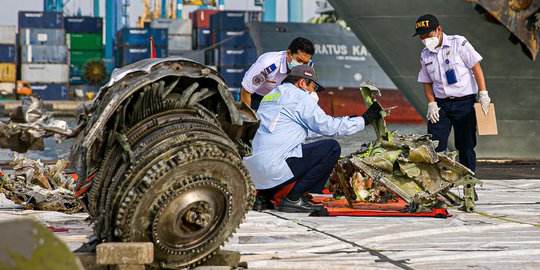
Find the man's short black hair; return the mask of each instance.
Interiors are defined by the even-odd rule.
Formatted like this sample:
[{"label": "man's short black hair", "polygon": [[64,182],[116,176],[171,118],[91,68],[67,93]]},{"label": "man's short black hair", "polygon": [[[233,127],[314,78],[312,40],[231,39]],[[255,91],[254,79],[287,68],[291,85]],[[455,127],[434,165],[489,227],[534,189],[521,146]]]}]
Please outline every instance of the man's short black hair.
[{"label": "man's short black hair", "polygon": [[308,39],[301,37],[296,37],[290,44],[288,48],[289,51],[290,49],[291,54],[294,54],[300,51],[310,55],[314,55],[315,53],[315,49],[313,43]]}]

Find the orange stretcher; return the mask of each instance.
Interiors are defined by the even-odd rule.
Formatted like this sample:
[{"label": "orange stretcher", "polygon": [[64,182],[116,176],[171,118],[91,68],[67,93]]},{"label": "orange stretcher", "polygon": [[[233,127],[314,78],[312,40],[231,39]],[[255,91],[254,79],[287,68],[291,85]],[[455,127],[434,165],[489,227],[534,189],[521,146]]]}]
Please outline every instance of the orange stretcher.
[{"label": "orange stretcher", "polygon": [[443,208],[435,208],[430,212],[414,213],[400,212],[406,208],[408,204],[399,198],[395,202],[381,203],[353,202],[353,208],[349,207],[346,199],[341,199],[337,200],[327,196],[317,196],[315,193],[311,201],[315,203],[324,205],[330,216],[349,216],[394,217],[426,217],[445,218],[453,216],[448,213],[447,209]]}]

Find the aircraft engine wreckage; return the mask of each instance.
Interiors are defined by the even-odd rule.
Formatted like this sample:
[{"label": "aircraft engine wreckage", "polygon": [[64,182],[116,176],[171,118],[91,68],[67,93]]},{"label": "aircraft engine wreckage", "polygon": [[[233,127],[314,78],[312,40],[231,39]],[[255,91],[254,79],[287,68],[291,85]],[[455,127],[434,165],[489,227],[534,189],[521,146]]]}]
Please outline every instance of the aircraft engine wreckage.
[{"label": "aircraft engine wreckage", "polygon": [[253,137],[258,125],[252,110],[234,102],[229,90],[219,73],[205,66],[184,58],[167,58],[163,59],[146,59],[114,71],[108,84],[101,88],[93,103],[79,118],[84,126],[76,138],[71,154],[71,164],[80,177],[75,193],[93,219],[96,241],[152,242],[155,246],[154,267],[167,268],[190,267],[204,261],[215,253],[219,246],[236,230],[254,201],[255,190],[247,170],[242,163],[242,157],[247,151],[246,143]]},{"label": "aircraft engine wreckage", "polygon": [[[354,201],[375,202],[386,202],[390,200],[394,200],[396,195],[409,204],[403,211],[412,213],[427,212],[447,204],[457,205],[462,210],[470,212],[474,211],[474,186],[481,183],[470,170],[455,160],[455,153],[436,153],[437,141],[430,141],[430,135],[401,135],[387,131],[384,117],[372,123],[378,138],[368,145],[364,145],[360,150],[345,157],[338,162],[330,180],[334,197],[345,196],[350,207]],[[380,95],[380,91],[372,84],[368,82],[360,85],[367,108],[373,103],[376,95]],[[464,193],[463,197],[453,194],[450,189],[461,187]],[[385,117],[388,109],[382,112]]]}]

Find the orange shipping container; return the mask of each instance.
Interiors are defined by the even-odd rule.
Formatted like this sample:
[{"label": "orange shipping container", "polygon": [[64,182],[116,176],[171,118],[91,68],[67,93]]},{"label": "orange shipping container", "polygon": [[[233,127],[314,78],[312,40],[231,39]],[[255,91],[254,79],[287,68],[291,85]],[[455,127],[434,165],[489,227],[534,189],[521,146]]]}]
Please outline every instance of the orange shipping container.
[{"label": "orange shipping container", "polygon": [[16,80],[16,64],[12,63],[0,63],[0,82],[15,82]]}]

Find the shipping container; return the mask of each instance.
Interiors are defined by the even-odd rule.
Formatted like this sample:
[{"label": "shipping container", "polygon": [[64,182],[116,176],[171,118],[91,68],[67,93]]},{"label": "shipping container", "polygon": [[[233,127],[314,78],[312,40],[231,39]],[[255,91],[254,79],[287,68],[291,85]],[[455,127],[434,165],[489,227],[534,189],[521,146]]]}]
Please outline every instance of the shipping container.
[{"label": "shipping container", "polygon": [[17,59],[16,54],[16,50],[15,45],[5,44],[0,44],[0,62],[11,63],[15,63]]},{"label": "shipping container", "polygon": [[16,72],[17,68],[16,64],[12,63],[0,63],[0,81],[3,82],[15,82],[16,80]]},{"label": "shipping container", "polygon": [[89,60],[94,59],[103,59],[103,52],[101,51],[71,51],[70,53],[70,57],[69,64],[81,67]]},{"label": "shipping container", "polygon": [[69,95],[68,88],[69,90],[67,83],[58,84],[36,83],[31,83],[32,93],[40,96],[44,100],[67,100]]},{"label": "shipping container", "polygon": [[75,75],[71,74],[69,78],[69,84],[72,85],[84,85],[89,83],[85,80],[84,79],[82,75]]},{"label": "shipping container", "polygon": [[0,82],[0,95],[2,96],[6,96],[14,94],[15,87],[15,83],[13,82]]},{"label": "shipping container", "polygon": [[218,10],[203,10],[199,9],[191,13],[190,16],[192,20],[193,24],[192,27],[195,29],[206,28],[210,28],[210,16],[218,12]]},{"label": "shipping container", "polygon": [[103,44],[103,38],[102,34],[88,34],[70,33],[66,33],[66,44],[70,50],[90,50],[99,51],[103,50],[104,45]]},{"label": "shipping container", "polygon": [[35,82],[46,83],[64,83],[68,82],[69,76],[69,68],[67,64],[36,64],[32,63],[28,64],[26,63],[21,65],[21,79],[28,81],[31,83]]},{"label": "shipping container", "polygon": [[192,22],[193,21],[185,19],[187,20],[175,20],[171,21],[170,26],[169,24],[168,31],[169,35],[191,35],[193,27],[192,26]]},{"label": "shipping container", "polygon": [[205,65],[217,66],[218,63],[215,61],[217,61],[219,52],[218,49],[209,49],[204,51],[205,53]]},{"label": "shipping container", "polygon": [[168,52],[168,56],[170,57],[174,56],[186,58],[197,62],[203,64],[205,63],[205,52],[201,50],[170,50],[169,48]]},{"label": "shipping container", "polygon": [[251,65],[247,65],[245,66],[232,67],[226,66],[220,66],[219,65],[218,70],[225,80],[227,84],[227,86],[232,87],[241,87],[241,83],[245,73],[249,70],[250,66]]},{"label": "shipping container", "polygon": [[210,29],[197,29],[195,37],[195,41],[194,48],[197,49],[202,49],[210,46],[212,42],[212,38]]},{"label": "shipping container", "polygon": [[65,45],[65,33],[63,29],[55,29],[33,28],[22,28],[19,32],[20,45]]},{"label": "shipping container", "polygon": [[168,46],[168,29],[151,29],[129,28],[125,28],[117,32],[117,47],[131,46],[136,45],[148,46],[150,43],[149,39],[151,36],[153,37],[155,46]]},{"label": "shipping container", "polygon": [[254,63],[257,59],[258,55],[256,49],[252,47],[250,48],[226,48],[220,47],[217,49],[217,66],[237,66],[250,65]]},{"label": "shipping container", "polygon": [[168,48],[170,51],[185,50],[191,50],[192,46],[192,39],[191,35],[169,35]]},{"label": "shipping container", "polygon": [[160,29],[168,29],[173,19],[152,19],[149,25],[148,24],[149,28]]},{"label": "shipping container", "polygon": [[15,44],[17,43],[16,36],[16,26],[12,25],[0,25],[0,43],[3,44]]},{"label": "shipping container", "polygon": [[192,21],[188,19],[153,19],[150,24],[149,28],[158,29],[168,29],[168,31],[169,35],[173,34],[180,35],[191,35],[192,28]]},{"label": "shipping container", "polygon": [[246,29],[245,22],[257,22],[261,21],[261,13],[254,11],[221,11],[217,13],[210,16],[210,27],[208,27],[214,31],[241,31]]},{"label": "shipping container", "polygon": [[49,12],[27,11],[19,11],[19,15],[18,22],[19,29],[24,28],[64,28],[64,24],[63,15],[61,12]]},{"label": "shipping container", "polygon": [[[150,47],[134,46],[127,46],[117,49],[117,60],[116,65],[120,67],[136,62],[143,59],[150,58]],[[167,57],[167,47],[156,47],[156,58],[163,58]]]},{"label": "shipping container", "polygon": [[247,31],[213,31],[213,36],[212,41],[214,45],[218,45],[224,47],[230,48],[237,47],[242,48],[249,47],[253,47],[255,46],[251,37]]},{"label": "shipping container", "polygon": [[65,17],[64,20],[65,29],[66,33],[84,33],[103,34],[103,18],[94,17],[82,16],[80,17]]},{"label": "shipping container", "polygon": [[66,46],[46,45],[21,45],[21,59],[22,63],[67,63],[67,53],[68,51]]}]

